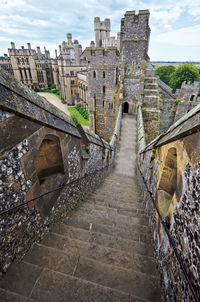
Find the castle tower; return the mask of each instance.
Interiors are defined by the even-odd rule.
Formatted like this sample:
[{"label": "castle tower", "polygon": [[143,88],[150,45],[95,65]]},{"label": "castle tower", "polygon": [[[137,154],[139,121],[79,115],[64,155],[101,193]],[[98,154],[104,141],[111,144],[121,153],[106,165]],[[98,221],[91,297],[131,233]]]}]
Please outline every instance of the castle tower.
[{"label": "castle tower", "polygon": [[116,47],[109,47],[106,52],[102,47],[95,48],[89,47],[85,51],[86,59],[88,63],[87,70],[88,70],[87,77],[88,85],[89,109],[90,129],[102,137],[106,139],[110,138],[112,134],[114,126],[115,118],[115,114],[118,110],[117,91],[119,90],[118,79],[118,67],[120,63],[120,56],[118,51]]},{"label": "castle tower", "polygon": [[150,14],[148,10],[139,10],[139,14],[135,14],[135,11],[127,11],[124,18],[122,18],[121,23],[121,45],[120,45],[122,53],[122,59],[126,65],[127,64],[132,67],[129,71],[129,74],[137,74],[137,69],[136,71],[134,67],[134,63],[140,65],[144,61],[148,61],[149,59],[148,55],[149,39],[150,36],[149,17]]},{"label": "castle tower", "polygon": [[185,102],[190,102],[188,101],[195,102],[196,102],[198,95],[200,87],[200,83],[198,82],[190,83],[183,82],[181,86],[181,89],[177,91],[177,98]]},{"label": "castle tower", "polygon": [[149,10],[140,10],[139,14],[135,14],[135,11],[126,11],[124,18],[121,19],[120,46],[121,53],[122,59],[122,63],[121,67],[124,78],[124,87],[123,96],[124,102],[128,102],[129,106],[129,110],[128,113],[131,114],[136,112],[136,105],[141,99],[141,90],[143,89],[141,86],[141,82],[144,82],[144,75],[146,62],[149,61],[148,52],[149,38],[150,34],[149,21]]},{"label": "castle tower", "polygon": [[107,18],[103,21],[101,21],[99,17],[95,17],[94,19],[94,23],[95,39],[95,46],[97,47],[101,47],[102,45],[102,41],[110,37],[110,19]]}]

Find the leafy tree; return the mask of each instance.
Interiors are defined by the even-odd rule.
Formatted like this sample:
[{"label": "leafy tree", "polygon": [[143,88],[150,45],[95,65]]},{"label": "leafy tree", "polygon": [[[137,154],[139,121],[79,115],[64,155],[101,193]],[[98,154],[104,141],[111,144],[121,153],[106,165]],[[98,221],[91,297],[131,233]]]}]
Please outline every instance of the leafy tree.
[{"label": "leafy tree", "polygon": [[200,79],[199,68],[195,66],[192,64],[182,64],[184,65],[179,65],[171,76],[170,85],[172,87],[174,92],[175,92],[175,90],[180,88],[183,81],[194,83],[192,82],[196,81],[200,81]]},{"label": "leafy tree", "polygon": [[169,65],[165,66],[161,66],[156,69],[155,74],[155,75],[159,76],[162,81],[168,85],[169,85],[171,79],[171,75],[175,72],[176,68],[172,65]]}]

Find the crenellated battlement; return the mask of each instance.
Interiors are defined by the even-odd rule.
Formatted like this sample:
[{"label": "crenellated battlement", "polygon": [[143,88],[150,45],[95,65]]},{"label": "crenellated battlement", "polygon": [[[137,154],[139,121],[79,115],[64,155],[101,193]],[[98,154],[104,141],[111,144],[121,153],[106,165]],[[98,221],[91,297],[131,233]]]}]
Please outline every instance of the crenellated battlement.
[{"label": "crenellated battlement", "polygon": [[94,30],[101,30],[110,31],[110,20],[109,18],[105,18],[104,21],[101,21],[99,17],[95,17],[94,20]]},{"label": "crenellated battlement", "polygon": [[99,17],[95,17],[94,19],[94,23],[95,39],[95,43],[96,47],[102,46],[102,41],[110,37],[110,26],[111,28],[110,20],[109,18],[105,18],[104,21],[101,21]]},{"label": "crenellated battlement", "polygon": [[87,57],[87,58],[96,57],[100,57],[105,56],[103,57],[112,56],[113,58],[116,57],[120,57],[120,54],[117,48],[118,47],[108,47],[105,51],[105,48],[103,47],[98,47],[94,48],[92,47],[88,47],[85,49],[85,53]]},{"label": "crenellated battlement", "polygon": [[199,90],[200,86],[200,82],[195,81],[194,83],[189,82],[191,81],[187,82],[186,81],[182,83],[181,88],[190,89],[197,89],[198,88]]},{"label": "crenellated battlement", "polygon": [[139,39],[144,36],[147,38],[148,38],[148,34],[149,28],[148,24],[149,22],[149,17],[150,13],[149,10],[140,10],[138,14],[135,13],[135,11],[127,11],[124,16],[125,17],[121,19],[121,31],[124,36],[123,38],[129,38],[131,34],[132,38]]}]

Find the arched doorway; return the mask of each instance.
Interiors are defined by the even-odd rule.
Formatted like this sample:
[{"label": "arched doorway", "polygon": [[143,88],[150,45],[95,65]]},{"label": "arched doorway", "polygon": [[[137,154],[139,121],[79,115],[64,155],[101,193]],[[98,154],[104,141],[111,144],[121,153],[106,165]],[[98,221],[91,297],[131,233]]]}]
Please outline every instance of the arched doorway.
[{"label": "arched doorway", "polygon": [[123,105],[123,113],[128,113],[129,111],[129,106],[128,102],[125,102]]}]

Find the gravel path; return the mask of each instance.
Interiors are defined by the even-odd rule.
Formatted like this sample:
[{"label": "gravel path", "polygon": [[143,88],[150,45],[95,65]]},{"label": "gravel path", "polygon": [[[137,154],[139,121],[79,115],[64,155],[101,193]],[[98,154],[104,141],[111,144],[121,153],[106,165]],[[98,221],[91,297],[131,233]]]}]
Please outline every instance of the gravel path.
[{"label": "gravel path", "polygon": [[70,113],[66,104],[61,103],[61,100],[55,95],[51,93],[41,92],[38,93],[38,94],[43,97],[44,97],[52,104],[61,110],[65,113],[70,116]]}]

